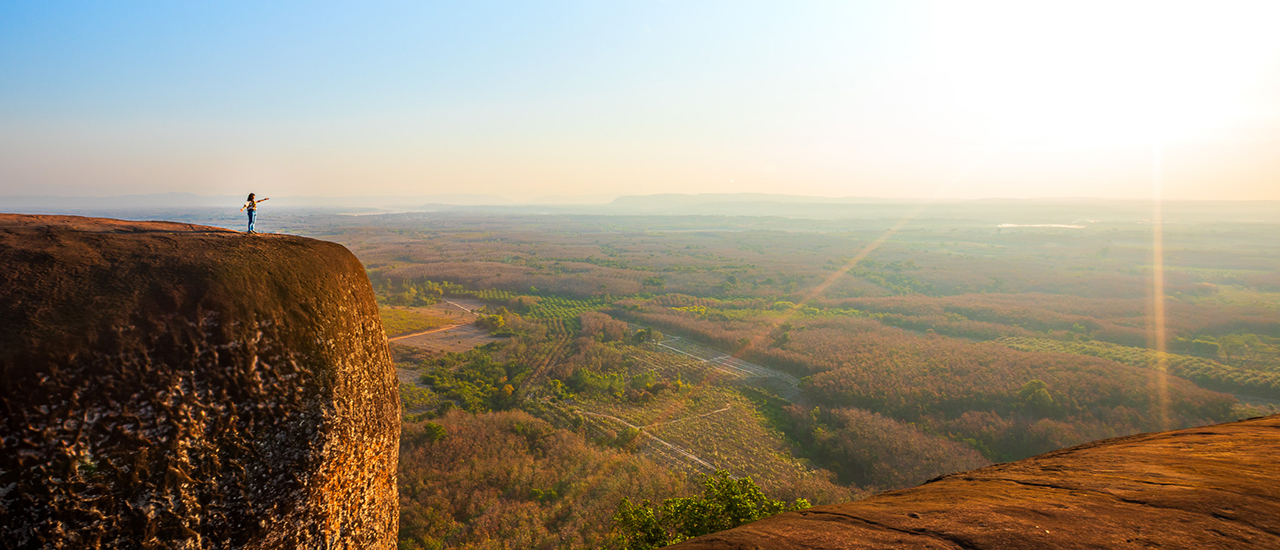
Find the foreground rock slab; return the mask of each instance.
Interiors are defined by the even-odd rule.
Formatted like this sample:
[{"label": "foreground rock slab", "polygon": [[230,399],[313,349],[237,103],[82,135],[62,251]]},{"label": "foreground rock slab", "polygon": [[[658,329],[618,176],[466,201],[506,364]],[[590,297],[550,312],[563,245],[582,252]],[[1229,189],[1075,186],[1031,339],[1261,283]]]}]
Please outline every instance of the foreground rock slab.
[{"label": "foreground rock slab", "polygon": [[69,217],[0,215],[0,548],[394,548],[397,528],[396,464],[398,455],[399,407],[396,380],[370,285],[361,265],[350,252],[337,244],[285,235],[255,235],[185,224]]},{"label": "foreground rock slab", "polygon": [[1235,548],[1244,549],[1280,548],[1280,415],[1215,426],[1110,439],[1018,461],[951,475],[915,488],[886,493],[857,502],[825,506],[780,515],[720,533],[700,537],[674,547],[682,549],[859,549],[882,548],[933,549]]}]

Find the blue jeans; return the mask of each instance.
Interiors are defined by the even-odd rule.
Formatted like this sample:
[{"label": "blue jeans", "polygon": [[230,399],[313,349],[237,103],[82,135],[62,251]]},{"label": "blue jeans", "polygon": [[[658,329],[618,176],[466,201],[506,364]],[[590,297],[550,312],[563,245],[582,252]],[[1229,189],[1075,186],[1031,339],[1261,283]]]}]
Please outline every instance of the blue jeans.
[{"label": "blue jeans", "polygon": [[247,210],[248,214],[248,232],[254,232],[255,230],[256,212],[255,208]]}]

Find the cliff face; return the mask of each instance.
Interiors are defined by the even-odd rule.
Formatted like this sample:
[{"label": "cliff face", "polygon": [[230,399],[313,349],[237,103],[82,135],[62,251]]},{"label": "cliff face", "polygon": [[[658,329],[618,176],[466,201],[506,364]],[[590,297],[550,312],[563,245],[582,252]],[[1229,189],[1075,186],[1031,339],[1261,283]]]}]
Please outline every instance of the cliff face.
[{"label": "cliff face", "polygon": [[0,484],[0,548],[393,548],[397,529],[396,465],[398,452],[399,408],[396,381],[370,285],[360,263],[341,245],[292,236],[252,235],[201,226],[70,217],[0,215]]},{"label": "cliff face", "polygon": [[951,475],[915,488],[882,494],[859,502],[825,506],[780,515],[720,533],[703,536],[673,547],[684,549],[811,549],[916,548],[942,549],[1171,548],[1280,548],[1280,415],[1229,424],[1105,440],[1020,461]]}]

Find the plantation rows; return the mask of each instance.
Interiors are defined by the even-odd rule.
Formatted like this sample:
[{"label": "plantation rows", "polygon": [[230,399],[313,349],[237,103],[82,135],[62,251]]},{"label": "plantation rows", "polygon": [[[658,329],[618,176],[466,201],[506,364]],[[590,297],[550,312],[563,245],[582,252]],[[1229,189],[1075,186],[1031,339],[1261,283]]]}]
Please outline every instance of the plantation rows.
[{"label": "plantation rows", "polygon": [[715,370],[741,380],[760,379],[769,379],[771,389],[775,388],[779,396],[793,402],[799,395],[799,380],[793,376],[701,345],[683,338],[673,337],[656,344],[665,351],[686,357],[692,360],[700,361]]},{"label": "plantation rows", "polygon": [[557,426],[568,428],[578,427],[590,438],[604,444],[634,451],[662,464],[668,469],[681,472],[692,477],[698,474],[714,473],[715,469],[713,465],[689,451],[628,427],[629,422],[608,418],[606,414],[586,412],[563,403],[547,403],[538,415]]},{"label": "plantation rows", "polygon": [[733,391],[725,388],[709,388],[702,400],[715,410],[704,413],[693,413],[678,417],[671,415],[670,421],[650,426],[645,430],[673,444],[685,448],[718,468],[728,470],[735,476],[749,476],[771,486],[793,484],[802,479],[815,474],[793,457],[781,434],[767,428],[764,420],[755,410],[754,405]]},{"label": "plantation rows", "polygon": [[648,403],[639,404],[605,398],[582,400],[579,404],[584,410],[616,416],[638,426],[654,425],[682,418],[704,414],[723,408],[726,402],[724,395],[728,390],[707,384],[695,384],[679,394],[666,394]]},{"label": "plantation rows", "polygon": [[527,396],[530,391],[540,386],[545,376],[546,371],[550,366],[564,357],[569,350],[570,335],[574,332],[566,324],[564,318],[539,319],[538,323],[546,328],[546,338],[529,345],[521,347],[514,359],[527,366],[527,374],[523,379],[518,390],[521,397]]},{"label": "plantation rows", "polygon": [[[1246,370],[1198,357],[1169,353],[1163,354],[1168,373],[1191,381],[1205,388],[1272,399],[1280,399],[1280,373]],[[1100,357],[1125,364],[1147,368],[1156,368],[1161,356],[1158,351],[1097,341],[1077,342],[1021,337],[1008,337],[995,340],[998,344],[1025,351],[1054,352]]]},{"label": "plantation rows", "polygon": [[788,401],[794,401],[799,395],[799,380],[792,376],[725,354],[678,337],[669,337],[662,342],[646,344],[643,348],[631,348],[626,355],[632,366],[632,375],[650,371],[662,379],[674,380],[678,377],[687,383],[712,383],[719,380],[731,383],[760,387]]},{"label": "plantation rows", "polygon": [[641,454],[665,464],[671,469],[684,472],[691,475],[713,473],[719,468],[714,462],[706,460],[696,451],[666,440],[653,434],[650,430],[630,428],[616,420],[595,414],[582,414],[584,424],[592,430],[607,434],[618,433],[619,442],[625,447],[634,449]]},{"label": "plantation rows", "polygon": [[482,289],[477,291],[466,290],[460,291],[456,291],[455,294],[466,296],[471,296],[489,302],[504,302],[516,298],[514,294],[507,291],[492,289]]},{"label": "plantation rows", "polygon": [[474,291],[456,291],[455,294],[470,296],[492,303],[505,304],[518,312],[521,316],[532,319],[574,319],[585,312],[598,310],[608,305],[608,301],[600,298],[585,300],[574,299],[557,296],[537,296],[519,295],[508,291],[492,289],[483,289]]},{"label": "plantation rows", "polygon": [[793,457],[781,434],[767,428],[764,420],[755,410],[753,404],[731,389],[704,385],[681,395],[639,407],[605,399],[580,403],[578,410],[548,410],[548,416],[564,419],[576,418],[588,435],[609,444],[634,450],[671,468],[691,474],[705,473],[719,469],[727,470],[736,477],[749,476],[771,490],[785,490],[807,484],[827,485],[824,478]]},{"label": "plantation rows", "polygon": [[633,347],[628,350],[626,354],[632,366],[632,375],[650,372],[664,379],[675,379],[680,378],[688,382],[699,381],[705,379],[707,375],[715,371],[705,363],[656,348],[660,351],[654,351]]},{"label": "plantation rows", "polygon": [[529,306],[525,316],[536,319],[570,319],[575,318],[585,312],[598,310],[608,304],[603,300],[578,300],[556,297],[546,297]]}]

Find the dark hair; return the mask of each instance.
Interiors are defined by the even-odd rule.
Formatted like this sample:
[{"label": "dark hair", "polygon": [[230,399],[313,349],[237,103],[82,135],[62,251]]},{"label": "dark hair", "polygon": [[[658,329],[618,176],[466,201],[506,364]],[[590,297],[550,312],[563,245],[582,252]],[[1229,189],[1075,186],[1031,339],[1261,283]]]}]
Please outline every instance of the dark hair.
[{"label": "dark hair", "polygon": [[255,193],[249,193],[247,199],[245,200],[250,201],[254,200]]}]

